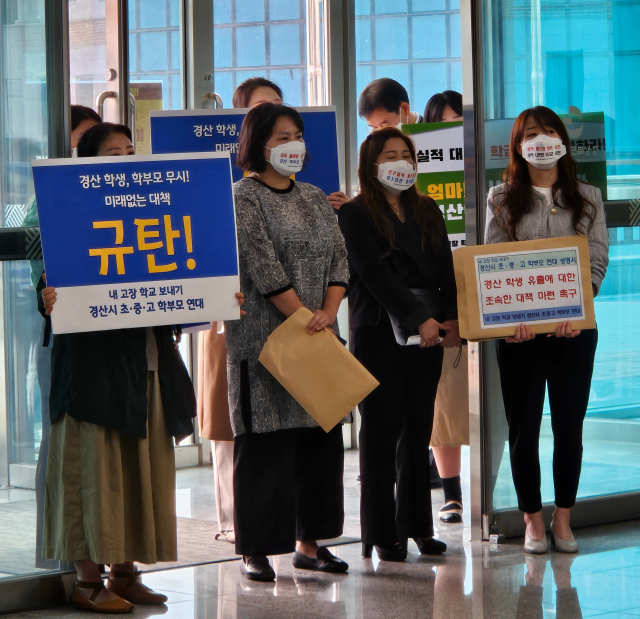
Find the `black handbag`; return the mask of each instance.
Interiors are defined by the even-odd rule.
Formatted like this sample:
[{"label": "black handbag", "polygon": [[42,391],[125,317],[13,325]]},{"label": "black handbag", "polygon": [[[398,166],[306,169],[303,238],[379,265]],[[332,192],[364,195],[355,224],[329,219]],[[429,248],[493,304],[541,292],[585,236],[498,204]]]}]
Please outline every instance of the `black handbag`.
[{"label": "black handbag", "polygon": [[[431,317],[439,323],[442,323],[444,316],[444,305],[440,291],[431,289],[410,289],[414,295],[423,305],[427,307]],[[420,345],[421,339],[418,330],[410,330],[403,326],[397,318],[390,313],[388,313],[396,341],[400,346]]]}]

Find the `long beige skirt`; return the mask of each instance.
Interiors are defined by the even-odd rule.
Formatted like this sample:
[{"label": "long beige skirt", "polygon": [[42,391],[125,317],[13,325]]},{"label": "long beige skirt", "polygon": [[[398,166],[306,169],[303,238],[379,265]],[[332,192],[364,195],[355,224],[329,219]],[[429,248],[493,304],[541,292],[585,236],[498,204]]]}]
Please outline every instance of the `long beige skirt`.
[{"label": "long beige skirt", "polygon": [[166,429],[157,372],[148,372],[148,403],[147,439],[142,439],[130,434],[75,420],[67,414],[51,427],[46,481],[43,544],[43,557],[50,559],[72,561],[89,559],[99,564],[117,564],[132,561],[148,564],[177,560],[177,527],[175,497],[175,462],[173,440]]},{"label": "long beige skirt", "polygon": [[463,346],[460,362],[457,368],[453,367],[459,351],[458,348],[448,348],[444,350],[442,372],[435,401],[433,429],[430,443],[432,447],[446,446],[469,445],[469,403],[468,380],[468,346]]}]

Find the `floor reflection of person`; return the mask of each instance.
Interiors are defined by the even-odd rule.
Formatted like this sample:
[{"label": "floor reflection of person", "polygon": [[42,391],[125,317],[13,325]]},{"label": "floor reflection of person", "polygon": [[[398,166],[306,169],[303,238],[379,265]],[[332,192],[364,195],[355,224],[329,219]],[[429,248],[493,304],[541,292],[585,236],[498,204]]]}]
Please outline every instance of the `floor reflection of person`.
[{"label": "floor reflection of person", "polygon": [[[582,439],[583,425],[588,405],[598,334],[597,329],[574,331],[569,320],[558,324],[553,334],[536,336],[524,323],[516,327],[514,337],[498,340],[497,351],[503,397],[508,424],[511,466],[519,507],[526,523],[525,552],[544,553],[549,551],[542,511],[539,441],[543,410],[547,387],[554,439],[553,472],[556,508],[551,528],[553,542],[557,551],[578,552],[578,547],[570,527],[570,512],[576,501],[581,471],[583,450]],[[522,112],[515,121],[511,136],[510,163],[505,173],[505,184],[491,188],[488,196],[485,244],[582,235],[588,237],[593,295],[597,295],[606,272],[608,263],[608,235],[600,189],[579,181],[566,127],[556,113],[546,107],[538,106]],[[539,155],[544,152],[548,155],[541,161]]]},{"label": "floor reflection of person", "polygon": [[[453,561],[440,564],[435,567],[436,572],[434,590],[433,619],[460,619],[472,616],[472,609],[473,603],[471,595],[465,595],[466,562],[467,558],[463,555],[458,557],[454,557]],[[457,601],[453,605],[452,600]]]},{"label": "floor reflection of person", "polygon": [[[151,327],[56,335],[53,344],[50,407],[51,425],[45,491],[43,554],[45,558],[74,562],[78,576],[71,599],[75,607],[94,612],[119,613],[131,612],[135,604],[163,604],[168,598],[144,586],[134,561],[148,564],[177,560],[177,535],[174,440],[179,441],[192,433],[196,406],[192,383],[177,347],[172,326]],[[100,123],[88,130],[78,144],[78,157],[134,155],[130,130],[122,125]],[[48,287],[42,291],[42,303],[47,314],[55,312],[56,288]],[[106,588],[100,573],[99,564],[109,564],[110,570]]]},{"label": "floor reflection of person", "polygon": [[[36,469],[36,505],[37,509],[36,550],[36,567],[43,569],[54,569],[58,568],[58,563],[42,559],[42,527],[44,507],[44,494],[50,425],[49,412],[49,400],[51,373],[51,352],[52,336],[50,326],[50,319],[43,319],[41,331],[37,345],[37,376],[41,399],[41,417],[42,429]],[[79,105],[72,105],[70,110],[71,114],[71,148],[74,155],[77,151],[78,142],[87,130],[103,121],[93,109]],[[30,261],[31,282],[37,291],[44,289],[45,283],[42,277],[44,270],[44,263],[42,259]],[[27,210],[22,226],[27,227],[35,227],[39,225],[37,203],[34,195],[27,206]]]},{"label": "floor reflection of person", "polygon": [[[543,556],[526,555],[525,559],[527,571],[525,575],[525,585],[520,587],[517,604],[515,618],[530,617],[534,619],[543,619],[544,615],[543,601],[544,597],[544,579],[547,562],[547,558]],[[560,618],[582,619],[582,614],[577,590],[571,586],[571,575],[570,568],[574,557],[570,556],[554,555],[551,561],[556,592],[555,616]]]}]

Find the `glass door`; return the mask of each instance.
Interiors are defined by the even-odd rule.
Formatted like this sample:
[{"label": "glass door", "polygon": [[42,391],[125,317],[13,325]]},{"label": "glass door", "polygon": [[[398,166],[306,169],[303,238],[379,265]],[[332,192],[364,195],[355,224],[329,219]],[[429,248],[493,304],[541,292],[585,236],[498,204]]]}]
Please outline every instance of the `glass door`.
[{"label": "glass door", "polygon": [[[636,322],[640,306],[640,222],[638,202],[640,195],[640,148],[637,139],[640,129],[640,120],[634,109],[639,89],[635,81],[628,78],[640,69],[640,40],[635,34],[640,24],[640,1],[625,1],[576,3],[569,0],[494,0],[483,3],[484,143],[484,193],[478,194],[479,209],[489,187],[499,182],[508,159],[509,134],[515,117],[528,106],[545,105],[564,117],[581,178],[601,188],[609,228],[610,266],[595,305],[599,338],[589,404],[584,429],[584,457],[575,518],[576,525],[640,516],[640,365],[636,361],[640,347],[640,334]],[[484,508],[488,533],[518,533],[522,527],[511,475],[506,426],[493,344],[483,346],[484,376],[485,475]],[[553,504],[552,456],[553,439],[547,402],[544,413],[540,442],[543,502]]]},{"label": "glass door", "polygon": [[[53,81],[48,72],[52,66],[62,75],[68,67],[70,104],[87,106],[99,112],[105,121],[124,122],[136,131],[139,152],[149,152],[148,118],[150,109],[183,106],[181,0],[129,0],[14,0],[0,4],[0,228],[37,226],[37,210],[34,203],[31,161],[64,150],[50,130],[64,127],[70,111],[53,92]],[[0,352],[0,613],[13,609],[4,607],[3,580],[67,568],[57,562],[43,560],[40,553],[44,468],[48,430],[48,395],[50,375],[50,350],[42,346],[44,321],[37,310],[35,287],[41,273],[26,260],[7,261],[7,255],[0,255],[0,334],[4,346]]]},{"label": "glass door", "polygon": [[213,0],[214,80],[215,91],[221,96],[225,107],[230,107],[234,90],[243,80],[257,76],[264,77],[278,84],[283,91],[285,104],[294,106],[328,105],[328,80],[326,74],[325,52],[326,48],[324,22],[326,13],[324,0]]}]

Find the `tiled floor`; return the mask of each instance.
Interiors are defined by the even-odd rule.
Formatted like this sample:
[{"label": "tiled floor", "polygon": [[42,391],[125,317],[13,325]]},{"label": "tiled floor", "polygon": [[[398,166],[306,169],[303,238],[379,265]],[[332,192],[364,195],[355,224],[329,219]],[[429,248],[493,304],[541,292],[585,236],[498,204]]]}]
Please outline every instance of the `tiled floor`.
[{"label": "tiled floor", "polygon": [[[336,547],[332,550],[351,565],[348,575],[334,576],[293,569],[290,556],[274,558],[273,563],[278,575],[276,584],[249,583],[240,576],[238,562],[234,561],[154,572],[144,575],[145,583],[169,595],[167,606],[136,608],[133,618],[163,616],[184,619],[282,619],[306,617],[314,618],[365,619],[425,618],[444,619],[571,619],[583,617],[601,617],[609,619],[640,619],[640,522],[578,530],[576,536],[581,545],[581,553],[575,557],[553,553],[545,556],[525,557],[519,539],[500,546],[467,543],[469,532],[464,525],[445,525],[436,521],[436,536],[448,543],[450,549],[445,556],[437,558],[420,557],[412,543],[408,561],[402,564],[379,563],[376,555],[370,560],[361,559],[359,543]],[[216,519],[210,467],[178,471],[178,516],[208,525]],[[359,537],[357,465],[357,452],[346,452],[345,481],[346,513],[345,536]],[[6,616],[36,619],[96,617],[65,607]],[[12,491],[14,503],[33,500],[27,493]],[[433,492],[434,512],[439,506],[443,495],[440,489]],[[468,471],[468,452],[464,451],[464,469]],[[465,500],[468,505],[468,486],[464,485]],[[7,549],[0,547],[0,559]]]},{"label": "tiled floor", "polygon": [[[574,556],[551,553],[545,556],[524,556],[518,543],[496,546],[463,543],[460,527],[457,542],[450,536],[450,552],[440,558],[420,557],[413,545],[407,562],[400,564],[379,562],[376,555],[368,560],[361,558],[358,543],[332,549],[351,565],[349,574],[337,576],[297,570],[292,567],[290,555],[272,559],[278,577],[275,584],[251,583],[241,578],[237,561],[153,573],[145,576],[147,584],[166,593],[170,599],[166,606],[137,608],[132,617],[164,616],[178,619],[269,619],[308,618],[364,619],[421,618],[448,619],[452,618],[523,619],[599,617],[609,619],[631,619],[640,617],[640,523],[629,524],[581,530],[577,536],[583,547],[581,554]],[[63,608],[7,616],[35,619],[96,617],[70,608]]]}]

